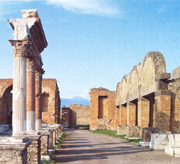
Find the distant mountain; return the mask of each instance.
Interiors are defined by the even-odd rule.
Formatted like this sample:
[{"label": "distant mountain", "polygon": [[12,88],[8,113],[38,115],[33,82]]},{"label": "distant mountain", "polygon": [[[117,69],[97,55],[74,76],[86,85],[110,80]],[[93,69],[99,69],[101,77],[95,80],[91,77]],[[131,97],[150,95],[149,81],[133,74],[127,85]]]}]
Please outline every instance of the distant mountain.
[{"label": "distant mountain", "polygon": [[89,106],[90,104],[89,100],[85,99],[81,97],[75,96],[77,97],[73,97],[72,99],[61,98],[61,108],[64,106],[68,107],[72,104],[79,104]]}]

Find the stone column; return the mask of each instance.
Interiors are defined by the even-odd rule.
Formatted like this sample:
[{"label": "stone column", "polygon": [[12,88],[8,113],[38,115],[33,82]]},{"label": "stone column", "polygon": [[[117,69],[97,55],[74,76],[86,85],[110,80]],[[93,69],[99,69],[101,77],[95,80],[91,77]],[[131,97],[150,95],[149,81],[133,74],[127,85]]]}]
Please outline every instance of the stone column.
[{"label": "stone column", "polygon": [[27,79],[26,83],[27,87],[27,91],[25,92],[27,92],[26,97],[27,95],[27,103],[26,101],[27,109],[27,131],[30,131],[35,130],[35,64],[33,60],[29,59],[27,61],[27,71],[26,69],[27,75]]},{"label": "stone column", "polygon": [[25,131],[26,129],[26,106],[26,63],[27,51],[29,43],[29,41],[27,40],[21,40],[23,41],[15,40],[10,40],[11,45],[13,46],[14,54],[14,62],[13,81],[13,135],[17,134],[22,131]]},{"label": "stone column", "polygon": [[120,109],[121,107],[121,119],[120,117],[121,121],[121,125],[127,125],[127,108],[125,106],[121,105]]},{"label": "stone column", "polygon": [[36,106],[35,105],[36,113],[36,130],[41,129],[42,127],[42,113],[41,104],[41,100],[42,84],[42,73],[41,73],[37,71],[36,70],[35,77],[35,96],[36,94],[35,98]]},{"label": "stone column", "polygon": [[127,125],[131,126],[135,126],[136,124],[136,105],[130,102],[128,103],[127,104]]},{"label": "stone column", "polygon": [[142,97],[138,99],[138,126],[142,127],[140,128],[149,127],[149,123],[150,111],[150,102],[149,100]]},{"label": "stone column", "polygon": [[169,131],[170,129],[170,124],[171,106],[171,93],[168,89],[168,79],[172,76],[168,73],[164,73],[156,76],[156,87],[157,91],[155,93],[155,105],[156,111],[155,116],[156,114],[155,126],[156,128],[160,128],[160,130],[165,131]]},{"label": "stone column", "polygon": [[165,131],[169,131],[170,129],[170,122],[171,106],[171,93],[168,91],[158,91],[157,93],[156,91],[155,99],[156,113],[156,117],[155,126],[156,128],[160,128],[160,130]]},{"label": "stone column", "polygon": [[114,121],[113,119],[114,123],[114,128],[116,131],[119,124],[119,111],[120,113],[119,109],[120,111],[119,107],[116,107],[115,110]]}]

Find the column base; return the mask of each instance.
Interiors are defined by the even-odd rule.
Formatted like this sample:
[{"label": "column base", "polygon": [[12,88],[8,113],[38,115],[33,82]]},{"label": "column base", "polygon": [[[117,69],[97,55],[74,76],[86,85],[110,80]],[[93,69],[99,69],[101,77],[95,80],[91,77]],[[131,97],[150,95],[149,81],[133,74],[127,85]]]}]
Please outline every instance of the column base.
[{"label": "column base", "polygon": [[27,111],[27,131],[35,130],[35,111]]},{"label": "column base", "polygon": [[36,130],[42,129],[42,120],[40,119],[36,119],[35,124],[36,124],[35,127]]}]

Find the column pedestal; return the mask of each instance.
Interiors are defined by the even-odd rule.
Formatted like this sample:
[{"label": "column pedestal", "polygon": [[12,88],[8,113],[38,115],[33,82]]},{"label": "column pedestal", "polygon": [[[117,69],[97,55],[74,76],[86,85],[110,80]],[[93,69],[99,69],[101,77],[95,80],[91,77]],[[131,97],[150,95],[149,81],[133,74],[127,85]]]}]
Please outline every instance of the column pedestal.
[{"label": "column pedestal", "polygon": [[27,149],[31,143],[33,141],[29,140],[28,139],[28,138],[16,136],[17,137],[0,137],[0,163],[7,164],[24,164],[29,162],[27,162],[28,156]]}]

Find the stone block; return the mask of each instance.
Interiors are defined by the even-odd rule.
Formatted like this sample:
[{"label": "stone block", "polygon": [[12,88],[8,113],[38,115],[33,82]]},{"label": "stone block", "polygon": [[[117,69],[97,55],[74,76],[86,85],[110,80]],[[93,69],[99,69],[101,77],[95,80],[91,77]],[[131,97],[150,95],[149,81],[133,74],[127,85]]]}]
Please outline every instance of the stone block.
[{"label": "stone block", "polygon": [[157,133],[161,130],[159,128],[155,128],[147,127],[148,128],[143,128],[142,131],[143,131],[142,138],[144,142],[150,142],[151,140],[151,134],[153,133]]},{"label": "stone block", "polygon": [[151,138],[150,147],[151,149],[164,150],[165,150],[166,146],[168,145],[169,139],[168,137],[169,133],[154,133],[156,134],[151,134]]},{"label": "stone block", "polygon": [[156,74],[156,78],[157,82],[159,80],[166,80],[171,78],[171,74],[169,73],[162,73],[157,75]]},{"label": "stone block", "polygon": [[176,79],[180,78],[180,67],[179,67],[174,70],[173,71],[172,75],[172,79]]},{"label": "stone block", "polygon": [[126,125],[119,125],[117,131],[117,135],[126,135],[128,132],[128,126]]},{"label": "stone block", "polygon": [[123,125],[119,125],[117,131],[117,135],[125,135],[129,137],[137,137],[141,135],[141,128],[138,126],[133,126]]},{"label": "stone block", "polygon": [[28,160],[27,149],[31,143],[32,141],[27,138],[21,137],[17,137],[12,136],[14,137],[0,137],[0,163],[5,164],[24,164],[28,163]]}]

